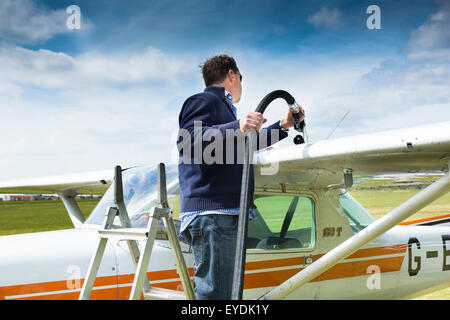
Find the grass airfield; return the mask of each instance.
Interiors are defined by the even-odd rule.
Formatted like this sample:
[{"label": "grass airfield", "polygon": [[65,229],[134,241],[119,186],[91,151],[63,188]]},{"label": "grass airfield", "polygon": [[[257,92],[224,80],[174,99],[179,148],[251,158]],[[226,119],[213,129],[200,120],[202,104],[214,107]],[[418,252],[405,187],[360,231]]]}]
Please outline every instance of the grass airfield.
[{"label": "grass airfield", "polygon": [[[62,201],[46,200],[35,201],[0,202],[0,236],[7,235],[26,233],[48,231],[74,228],[69,218]],[[368,190],[354,190],[350,189],[349,191],[355,199],[363,205],[376,220],[421,190],[411,189],[400,190],[394,189]],[[426,218],[438,215],[450,213],[450,192],[410,217],[406,221]],[[450,300],[450,287],[414,298],[420,300]],[[99,200],[100,199],[80,199],[77,200],[84,217],[88,216]]]}]

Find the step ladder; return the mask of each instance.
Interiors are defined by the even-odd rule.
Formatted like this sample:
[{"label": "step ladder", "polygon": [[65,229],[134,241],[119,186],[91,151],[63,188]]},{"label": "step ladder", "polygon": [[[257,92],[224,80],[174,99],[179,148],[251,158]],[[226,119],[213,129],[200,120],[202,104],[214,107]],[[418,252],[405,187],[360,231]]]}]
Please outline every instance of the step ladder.
[{"label": "step ladder", "polygon": [[[164,162],[158,165],[158,181],[157,196],[158,206],[153,207],[150,212],[148,224],[146,228],[133,228],[130,221],[123,198],[122,171],[121,166],[116,166],[114,183],[115,189],[114,200],[116,207],[111,207],[108,211],[102,229],[98,229],[99,237],[99,242],[96,250],[91,260],[87,273],[79,298],[79,300],[88,300],[90,296],[106,246],[109,239],[126,240],[136,271],[130,295],[130,300],[139,300],[143,294],[144,299],[170,299],[181,300],[183,299],[194,300],[195,296],[192,285],[173,221],[167,199],[167,194]],[[157,229],[160,219],[164,220],[163,221],[176,263],[176,268],[181,280],[183,286],[184,292],[173,290],[151,287],[147,276],[147,272]],[[141,254],[137,243],[138,240],[144,240],[144,245]],[[115,225],[113,223],[116,216],[119,216],[121,226]]]}]

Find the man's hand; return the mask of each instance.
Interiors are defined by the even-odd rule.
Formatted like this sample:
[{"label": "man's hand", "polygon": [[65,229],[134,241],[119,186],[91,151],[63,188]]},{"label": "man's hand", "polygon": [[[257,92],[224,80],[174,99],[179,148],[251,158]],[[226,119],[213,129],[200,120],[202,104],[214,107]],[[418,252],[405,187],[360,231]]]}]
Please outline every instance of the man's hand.
[{"label": "man's hand", "polygon": [[[287,129],[288,129],[294,126],[294,121],[292,111],[289,109],[285,119],[281,121],[281,124],[282,128]],[[303,108],[300,106],[301,113],[303,114],[300,118],[299,120],[300,122],[304,120],[305,118],[305,114]]]},{"label": "man's hand", "polygon": [[239,120],[239,124],[241,132],[245,134],[248,130],[253,129],[257,131],[258,133],[261,128],[261,126],[268,120],[264,118],[263,117],[262,113],[256,112],[248,112],[244,117]]}]

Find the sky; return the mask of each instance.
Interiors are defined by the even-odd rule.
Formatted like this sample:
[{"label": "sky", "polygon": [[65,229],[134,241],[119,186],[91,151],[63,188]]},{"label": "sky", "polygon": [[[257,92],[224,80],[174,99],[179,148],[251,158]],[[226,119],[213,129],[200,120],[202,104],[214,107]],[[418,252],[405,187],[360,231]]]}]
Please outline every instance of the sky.
[{"label": "sky", "polygon": [[[1,0],[0,5],[0,161],[0,181],[23,178],[110,169],[117,165],[124,167],[161,162],[173,163],[177,161],[176,141],[179,112],[184,101],[191,95],[203,91],[204,85],[199,66],[215,54],[227,54],[234,57],[243,76],[243,96],[237,107],[239,117],[255,109],[261,99],[272,90],[281,89],[290,92],[305,110],[308,138],[313,142],[325,139],[333,132],[331,138],[335,138],[450,120],[450,1],[399,0],[395,1],[364,0],[248,1],[93,0],[78,1]],[[287,111],[286,103],[276,100],[265,112],[269,124],[282,119]],[[379,7],[379,29],[369,28],[367,22],[373,22],[373,11],[366,12],[372,4]],[[79,7],[80,19],[76,19],[71,6]],[[289,145],[296,133],[292,133],[282,143]],[[332,131],[347,112],[348,114],[337,129]]]}]

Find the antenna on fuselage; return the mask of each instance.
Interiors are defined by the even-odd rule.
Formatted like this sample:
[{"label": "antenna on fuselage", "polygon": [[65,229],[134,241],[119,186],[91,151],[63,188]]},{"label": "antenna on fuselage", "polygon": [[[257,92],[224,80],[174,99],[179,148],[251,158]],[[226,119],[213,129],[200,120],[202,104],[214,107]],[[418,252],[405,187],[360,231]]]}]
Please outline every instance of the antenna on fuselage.
[{"label": "antenna on fuselage", "polygon": [[349,109],[344,115],[333,130],[330,133],[325,140],[329,139],[330,137],[339,126],[348,114],[350,113],[351,109]]}]

